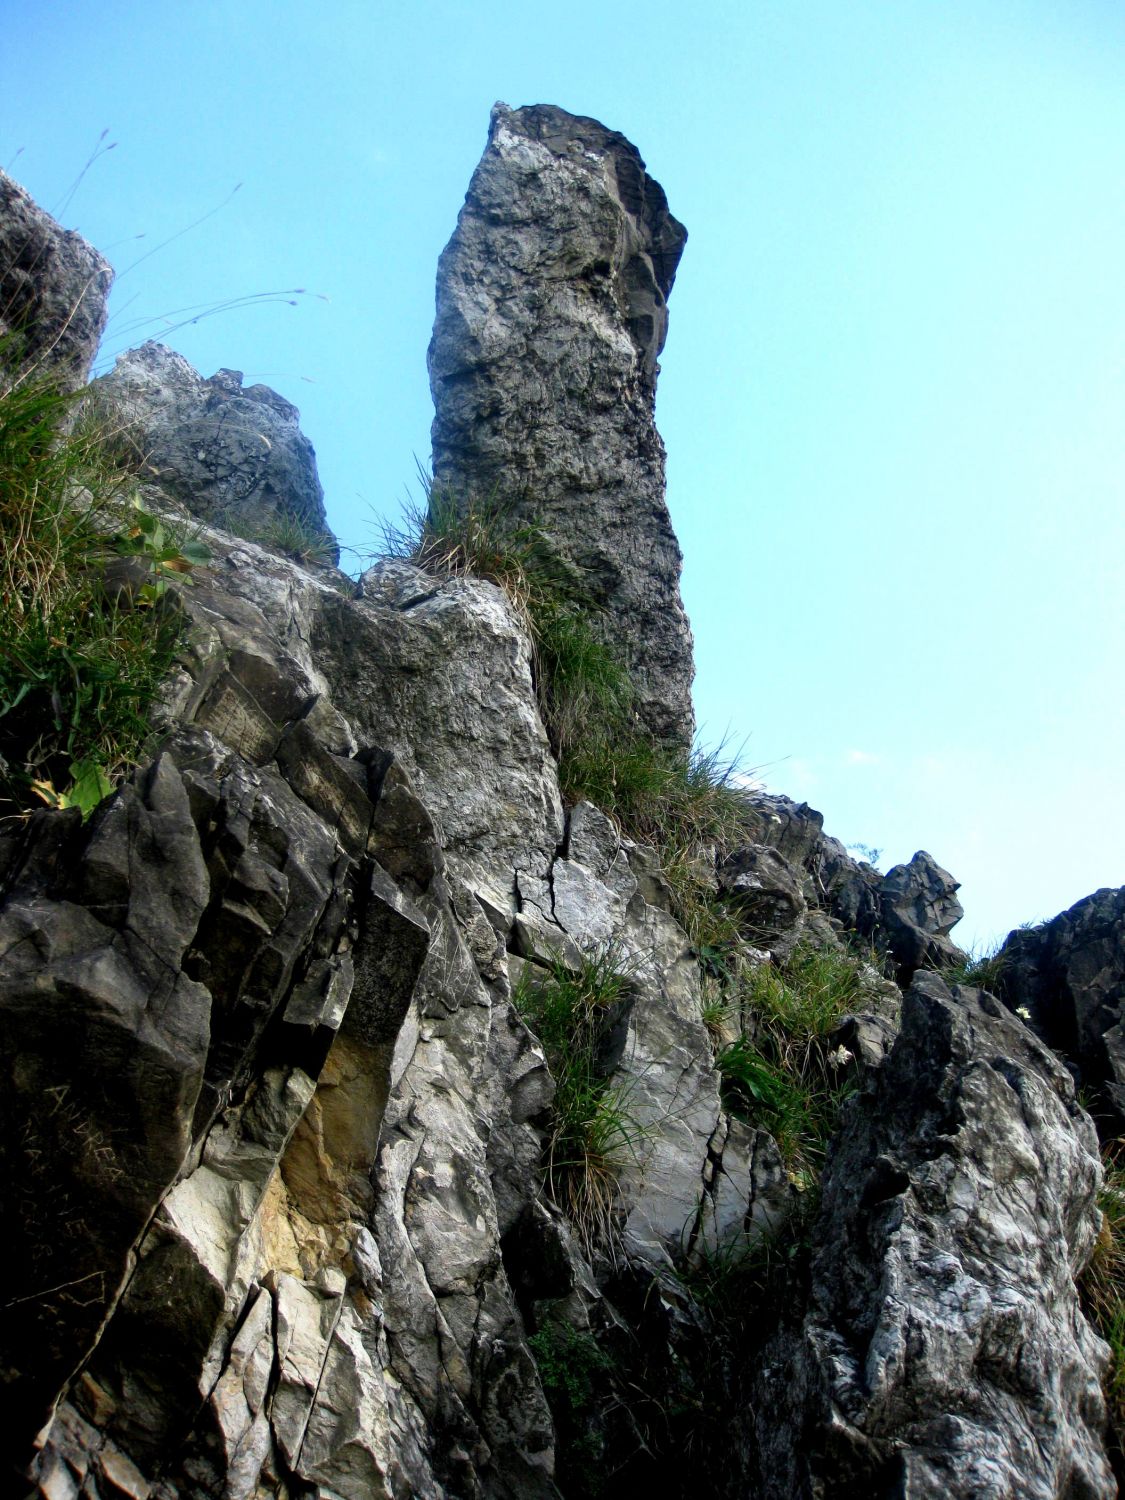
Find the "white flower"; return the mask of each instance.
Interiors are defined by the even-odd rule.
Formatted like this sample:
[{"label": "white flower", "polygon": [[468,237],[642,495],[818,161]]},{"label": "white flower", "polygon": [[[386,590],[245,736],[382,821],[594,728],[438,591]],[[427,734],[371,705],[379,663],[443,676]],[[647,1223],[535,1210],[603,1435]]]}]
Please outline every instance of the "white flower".
[{"label": "white flower", "polygon": [[1019,1006],[1015,1008],[1015,1014],[1025,1022],[1030,1022],[1031,1018],[1031,1013],[1027,1006]]},{"label": "white flower", "polygon": [[845,1046],[841,1045],[829,1053],[828,1059],[831,1066],[835,1069],[843,1067],[853,1060],[854,1054]]}]

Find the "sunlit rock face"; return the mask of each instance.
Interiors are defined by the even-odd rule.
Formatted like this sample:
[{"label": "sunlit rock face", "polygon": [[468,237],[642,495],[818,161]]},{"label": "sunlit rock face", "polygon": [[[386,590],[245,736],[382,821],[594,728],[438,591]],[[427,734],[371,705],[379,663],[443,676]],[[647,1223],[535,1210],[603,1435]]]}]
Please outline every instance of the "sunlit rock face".
[{"label": "sunlit rock face", "polygon": [[692,638],[679,593],[681,557],[665,503],[665,454],[653,416],[658,362],[667,329],[667,303],[687,235],[635,149],[620,133],[548,105],[512,110],[500,103],[493,110],[488,145],[473,178],[455,232],[439,263],[436,322],[428,359],[434,400],[433,471],[438,493],[454,504],[497,504],[512,527],[532,522],[544,527],[558,552],[581,569],[581,585],[605,611],[605,631],[628,655],[646,725],[661,738],[686,743],[691,737]]},{"label": "sunlit rock face", "polygon": [[1080,1313],[1072,1277],[1088,1258],[1101,1221],[1095,1199],[1100,1177],[1096,1135],[1064,1066],[988,992],[944,983],[931,973],[918,975],[904,999],[901,1034],[887,1061],[846,1116],[823,1182],[822,1207],[813,1234],[808,1303],[800,1325],[778,1336],[763,1353],[756,1403],[763,1497],[884,1495],[962,1497],[1108,1496],[1116,1492],[1103,1444],[1105,1409],[1100,1385],[1109,1352]]}]

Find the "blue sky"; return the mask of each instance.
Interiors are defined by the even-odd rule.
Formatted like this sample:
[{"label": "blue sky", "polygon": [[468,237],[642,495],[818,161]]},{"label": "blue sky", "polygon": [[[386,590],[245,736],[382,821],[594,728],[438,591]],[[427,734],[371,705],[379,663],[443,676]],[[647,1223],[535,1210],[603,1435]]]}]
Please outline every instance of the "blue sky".
[{"label": "blue sky", "polygon": [[[548,102],[601,119],[635,141],[691,235],[671,302],[657,417],[668,448],[669,503],[685,555],[684,590],[697,641],[697,713],[706,739],[730,738],[772,786],[820,807],[831,833],[882,849],[883,868],[925,847],[960,878],[967,917],[954,936],[977,945],[1125,879],[1125,797],[1121,794],[1125,406],[1125,8],[1109,1],[747,0],[685,8],[667,3],[351,3],[8,0],[0,72],[0,164],[107,253],[120,271],[106,349],[162,335],[205,373],[236,367],[294,400],[317,450],[331,522],[346,543],[369,549],[427,453],[430,404],[425,369],[436,263],[484,144],[490,104]],[[219,312],[166,334],[191,309],[300,286],[307,294]],[[105,127],[114,143],[67,195]]]}]

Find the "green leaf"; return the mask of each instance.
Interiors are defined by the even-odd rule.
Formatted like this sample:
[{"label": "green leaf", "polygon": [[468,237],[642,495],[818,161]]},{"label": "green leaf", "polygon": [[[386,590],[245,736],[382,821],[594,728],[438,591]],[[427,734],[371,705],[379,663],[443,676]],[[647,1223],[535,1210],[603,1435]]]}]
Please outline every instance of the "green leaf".
[{"label": "green leaf", "polygon": [[83,819],[87,818],[98,805],[113,792],[113,787],[103,768],[95,758],[89,757],[71,763],[70,769],[73,781],[65,794],[65,805],[77,806],[82,810]]}]

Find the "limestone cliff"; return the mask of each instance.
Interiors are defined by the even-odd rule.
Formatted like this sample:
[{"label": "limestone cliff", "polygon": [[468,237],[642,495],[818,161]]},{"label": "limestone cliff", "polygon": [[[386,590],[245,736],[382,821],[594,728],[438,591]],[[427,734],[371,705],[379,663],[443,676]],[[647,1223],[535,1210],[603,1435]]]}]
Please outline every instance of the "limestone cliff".
[{"label": "limestone cliff", "polygon": [[496,505],[509,525],[532,524],[544,528],[563,556],[579,567],[592,598],[605,610],[615,638],[627,648],[646,723],[661,738],[691,742],[692,639],[678,590],[681,558],[664,499],[664,451],[653,417],[658,362],[667,332],[667,303],[687,236],[633,145],[599,123],[544,105],[514,111],[499,103],[493,109],[488,146],[474,175],[454,235],[439,261],[436,322],[428,358],[434,402],[433,475],[437,491],[458,505]]},{"label": "limestone cliff", "polygon": [[[50,807],[0,826],[0,1186],[9,1255],[0,1349],[10,1490],[56,1500],[266,1500],[448,1500],[629,1494],[748,1496],[1111,1496],[1101,1384],[1109,1353],[1084,1316],[1075,1285],[1099,1234],[1097,1137],[1060,1060],[1059,995],[1088,995],[1085,1029],[1112,1032],[1122,979],[1119,921],[1107,900],[1033,962],[1025,939],[1009,1005],[954,976],[955,881],[925,852],[885,876],[852,860],[809,807],[759,793],[740,798],[736,837],[692,848],[693,880],[724,921],[722,943],[689,938],[667,860],[591,803],[563,804],[525,614],[494,583],[383,558],[356,580],[235,535],[281,511],[324,526],[312,451],[282,398],[224,372],[205,381],[172,352],[151,345],[124,357],[97,395],[145,438],[136,480],[146,513],[197,527],[211,560],[155,606],[180,622],[181,644],[140,763],[92,813]],[[497,109],[487,151],[441,271],[434,347],[436,476],[467,492],[514,475],[513,496],[595,583],[593,603],[629,637],[653,737],[676,739],[690,725],[690,651],[650,409],[665,305],[684,235],[625,139],[556,109]],[[807,1053],[840,1096],[820,1196],[773,1113],[721,1063],[731,1044],[761,1069],[753,1004],[719,1013],[713,1002],[812,954],[847,969],[847,1000]],[[590,1034],[588,1088],[615,1101],[620,1134],[591,1217],[558,1192],[557,1108],[572,1079],[536,999],[594,967],[614,980],[569,1021]],[[568,473],[581,409],[591,411],[589,472]],[[521,309],[509,323],[485,314],[518,271]],[[537,373],[534,410],[514,397],[511,360]]]}]

